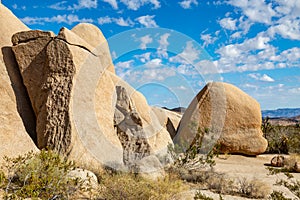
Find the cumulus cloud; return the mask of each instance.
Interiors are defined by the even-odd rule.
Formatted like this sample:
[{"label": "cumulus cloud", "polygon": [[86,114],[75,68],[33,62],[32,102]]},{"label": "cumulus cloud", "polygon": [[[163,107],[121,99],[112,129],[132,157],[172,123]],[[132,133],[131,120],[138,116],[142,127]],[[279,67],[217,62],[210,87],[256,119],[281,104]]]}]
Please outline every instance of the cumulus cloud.
[{"label": "cumulus cloud", "polygon": [[75,10],[86,9],[97,8],[97,0],[78,0],[78,3],[76,4],[70,5],[66,5],[67,3],[67,1],[64,1],[58,2],[49,6],[49,8],[51,8],[57,10]]},{"label": "cumulus cloud", "polygon": [[139,9],[141,7],[145,5],[149,4],[153,6],[153,9],[157,9],[161,7],[160,2],[157,0],[121,0],[122,3],[126,6],[127,6],[127,8],[131,10],[135,10],[135,11]]},{"label": "cumulus cloud", "polygon": [[146,49],[148,44],[152,43],[153,40],[150,35],[146,35],[140,38],[141,43],[140,46],[140,47],[142,50]]},{"label": "cumulus cloud", "polygon": [[114,23],[120,26],[127,26],[131,27],[134,26],[134,22],[129,18],[125,19],[122,17],[117,18],[106,16],[104,17],[102,17],[98,18],[98,24],[103,25],[103,24],[107,24]]},{"label": "cumulus cloud", "polygon": [[196,7],[198,4],[197,0],[184,0],[180,2],[179,3],[179,4],[182,8],[187,9],[188,9],[192,8],[192,4],[194,4]]},{"label": "cumulus cloud", "polygon": [[201,34],[200,37],[200,39],[204,41],[203,46],[205,47],[209,45],[209,44],[213,44],[217,39],[217,37],[214,37],[210,34]]},{"label": "cumulus cloud", "polygon": [[188,41],[187,43],[186,41],[186,45],[183,51],[177,55],[170,58],[169,61],[174,62],[176,62],[184,64],[193,64],[198,59],[200,54],[200,50],[195,47],[194,46],[192,41]]},{"label": "cumulus cloud", "polygon": [[145,66],[148,68],[157,68],[161,66],[162,66],[162,60],[158,58],[154,58],[156,59],[153,59],[146,63]]},{"label": "cumulus cloud", "polygon": [[140,22],[139,23],[147,28],[153,28],[158,27],[158,26],[155,21],[154,19],[155,15],[144,15],[146,16],[141,16],[137,18],[136,17],[136,21]]},{"label": "cumulus cloud", "polygon": [[161,35],[159,41],[158,40],[159,44],[159,47],[157,49],[157,53],[160,57],[161,56],[165,58],[169,58],[168,57],[167,49],[169,45],[168,39],[170,35],[169,33],[164,33],[166,34]]},{"label": "cumulus cloud", "polygon": [[248,74],[248,76],[256,80],[258,80],[266,82],[274,82],[275,80],[266,74],[260,75],[262,74],[256,73],[250,73],[252,74]]},{"label": "cumulus cloud", "polygon": [[42,24],[49,23],[63,23],[71,25],[71,24],[79,22],[83,22],[92,23],[93,21],[92,19],[86,18],[80,18],[76,15],[71,14],[67,15],[59,15],[51,17],[27,17],[21,18],[21,21],[28,25],[39,24],[44,25]]},{"label": "cumulus cloud", "polygon": [[273,17],[276,16],[276,12],[273,10],[272,5],[271,3],[267,4],[266,4],[264,0],[229,0],[227,3],[236,7],[240,8],[244,14],[244,15],[248,17],[251,21],[256,22],[267,24],[271,24],[272,20]]},{"label": "cumulus cloud", "polygon": [[101,0],[104,2],[109,3],[112,7],[113,9],[117,10],[118,8],[118,4],[116,0]]},{"label": "cumulus cloud", "polygon": [[220,20],[219,23],[220,24],[222,28],[233,31],[237,29],[236,24],[237,20],[236,19],[228,18],[224,18]]},{"label": "cumulus cloud", "polygon": [[140,61],[144,63],[150,61],[151,52],[146,52],[146,53],[139,55],[135,55],[134,57]]}]

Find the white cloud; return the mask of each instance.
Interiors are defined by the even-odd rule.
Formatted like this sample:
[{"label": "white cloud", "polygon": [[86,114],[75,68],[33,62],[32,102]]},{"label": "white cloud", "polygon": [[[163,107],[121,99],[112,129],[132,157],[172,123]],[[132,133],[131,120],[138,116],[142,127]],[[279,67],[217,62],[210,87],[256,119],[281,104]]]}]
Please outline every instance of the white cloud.
[{"label": "white cloud", "polygon": [[[16,4],[14,4],[13,3],[12,8],[16,10],[17,9],[26,10],[26,6],[21,6],[21,7]],[[1,0],[0,2],[1,4]]]},{"label": "white cloud", "polygon": [[144,63],[150,61],[150,58],[151,54],[152,53],[148,52],[140,55],[135,55],[134,57],[138,59],[142,62]]},{"label": "white cloud", "polygon": [[78,3],[76,4],[66,6],[67,2],[68,1],[64,1],[58,2],[49,6],[49,8],[51,8],[57,10],[75,10],[86,9],[97,8],[97,0],[78,0]]},{"label": "white cloud", "polygon": [[219,23],[220,24],[222,28],[227,29],[233,31],[237,29],[236,24],[237,20],[236,19],[228,18],[224,18],[220,20]]},{"label": "white cloud", "polygon": [[116,0],[102,0],[102,1],[110,4],[113,8],[113,9],[117,10],[118,8],[118,4]]},{"label": "white cloud", "polygon": [[167,49],[169,44],[168,39],[170,35],[169,33],[164,33],[166,34],[161,35],[159,41],[158,40],[159,44],[159,47],[157,48],[157,52],[159,56],[161,56],[165,58],[169,58],[168,57]]},{"label": "white cloud", "polygon": [[272,26],[268,29],[268,33],[272,36],[276,35],[274,34],[278,34],[280,35],[284,38],[295,40],[300,40],[300,20],[299,18],[295,19],[291,19],[288,17],[284,17],[277,21],[276,25]]},{"label": "white cloud", "polygon": [[260,75],[262,74],[256,73],[250,73],[252,74],[248,74],[248,76],[256,80],[258,80],[266,82],[274,82],[275,80],[266,74]]},{"label": "white cloud", "polygon": [[134,62],[133,60],[128,60],[130,61],[119,62],[115,64],[115,68],[118,69],[127,69],[131,68]]},{"label": "white cloud", "polygon": [[229,4],[230,4],[241,9],[244,14],[253,22],[257,22],[267,24],[271,24],[272,20],[273,19],[271,18],[276,16],[276,12],[272,9],[272,3],[266,4],[264,0],[229,0],[228,3]]},{"label": "white cloud", "polygon": [[147,28],[153,28],[158,27],[154,19],[152,19],[156,16],[155,15],[149,16],[151,15],[144,15],[146,16],[141,16],[137,18],[136,17],[136,21],[140,22],[139,23]]},{"label": "white cloud", "polygon": [[153,59],[146,63],[145,66],[148,68],[157,68],[161,66],[162,66],[162,60],[158,58],[154,58],[156,59]]},{"label": "white cloud", "polygon": [[192,64],[199,58],[200,50],[196,49],[193,45],[193,43],[192,41],[188,41],[187,43],[186,41],[186,46],[183,51],[179,54],[170,58],[169,61],[174,62],[176,62],[184,64]]},{"label": "white cloud", "polygon": [[217,39],[217,37],[210,36],[212,35],[210,34],[201,34],[200,36],[201,40],[203,40],[204,41],[203,46],[205,47],[209,45],[209,44],[213,44]]},{"label": "white cloud", "polygon": [[192,6],[193,3],[196,7],[198,4],[197,0],[184,0],[180,2],[179,1],[180,6],[185,9],[190,9]]},{"label": "white cloud", "polygon": [[21,18],[21,21],[28,25],[39,24],[44,25],[42,24],[49,23],[65,23],[70,25],[74,23],[81,22],[85,22],[92,23],[93,21],[92,19],[86,18],[81,18],[81,19],[76,15],[70,14],[68,15],[59,15],[51,17],[52,18],[46,17],[27,17]]},{"label": "white cloud", "polygon": [[127,26],[131,27],[134,26],[134,22],[129,18],[125,19],[123,17],[115,18],[107,16],[103,17],[98,18],[98,24],[103,25],[103,24],[107,24],[114,23],[120,26]]},{"label": "white cloud", "polygon": [[151,35],[146,35],[140,38],[141,43],[140,46],[140,47],[142,50],[146,49],[148,44],[152,43],[153,39],[149,36]]},{"label": "white cloud", "polygon": [[159,1],[157,0],[121,0],[122,3],[126,5],[128,9],[133,10],[137,10],[141,7],[147,4],[151,4],[153,7],[153,9],[157,9],[161,6]]}]

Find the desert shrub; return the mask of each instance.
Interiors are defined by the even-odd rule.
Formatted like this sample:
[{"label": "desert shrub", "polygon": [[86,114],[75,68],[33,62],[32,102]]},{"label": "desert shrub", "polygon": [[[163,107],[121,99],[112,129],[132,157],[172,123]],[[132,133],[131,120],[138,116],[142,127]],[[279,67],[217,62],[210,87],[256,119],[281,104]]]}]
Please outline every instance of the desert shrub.
[{"label": "desert shrub", "polygon": [[125,200],[131,200],[139,199],[143,200],[150,199],[164,200],[171,199],[176,199],[176,196],[181,192],[187,189],[187,186],[184,185],[182,181],[177,178],[173,176],[168,176],[161,178],[157,180],[153,180],[147,179],[137,175],[126,173],[116,173],[110,174],[106,173],[101,176],[100,186],[101,184],[101,190],[99,193],[100,198],[104,199]]},{"label": "desert shrub", "polygon": [[6,194],[6,198],[11,199],[20,199],[29,197],[33,198],[50,199],[67,199],[78,190],[81,188],[81,180],[72,178],[67,176],[68,172],[74,168],[74,163],[66,160],[52,151],[43,150],[39,153],[30,152],[24,155],[13,158],[4,157],[5,163],[4,170],[6,170],[7,174],[4,187]]},{"label": "desert shrub", "polygon": [[253,198],[266,198],[269,194],[271,189],[270,188],[267,184],[256,179],[249,180],[245,178],[243,178],[238,180],[237,189],[237,193],[242,196]]},{"label": "desert shrub", "polygon": [[293,200],[289,198],[286,198],[283,194],[283,192],[275,191],[273,191],[270,195],[269,199],[272,200]]},{"label": "desert shrub", "polygon": [[299,198],[300,198],[300,181],[298,180],[287,181],[285,180],[281,180],[277,182],[278,185],[282,185],[289,189],[289,190]]},{"label": "desert shrub", "polygon": [[172,164],[178,168],[184,168],[188,169],[197,168],[203,168],[208,167],[212,168],[215,164],[215,160],[214,159],[218,154],[218,147],[217,143],[212,149],[210,149],[210,145],[203,145],[203,138],[207,137],[214,134],[210,134],[210,130],[207,128],[203,128],[205,129],[198,128],[194,138],[191,144],[185,144],[184,142],[180,142],[180,143],[174,146],[171,144],[168,145],[168,151],[169,153],[172,157],[175,162]]},{"label": "desert shrub", "polygon": [[296,153],[300,153],[300,127],[296,125],[283,126],[277,125],[271,125],[269,121],[269,118],[264,118],[263,121],[262,126],[262,130],[264,134],[264,137],[267,139],[268,143],[268,147],[266,151],[266,153],[277,153],[281,154]]},{"label": "desert shrub", "polygon": [[212,200],[214,199],[205,195],[199,191],[197,191],[194,197],[194,200]]}]

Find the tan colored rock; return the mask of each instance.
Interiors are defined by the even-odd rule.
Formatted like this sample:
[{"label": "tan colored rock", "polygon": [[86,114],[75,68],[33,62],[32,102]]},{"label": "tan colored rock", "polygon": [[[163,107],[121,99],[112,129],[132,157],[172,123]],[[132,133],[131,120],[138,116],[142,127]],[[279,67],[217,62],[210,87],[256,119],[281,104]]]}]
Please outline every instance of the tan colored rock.
[{"label": "tan colored rock", "polygon": [[159,119],[148,104],[144,96],[133,88],[127,83],[112,73],[110,74],[115,85],[118,86],[124,87],[127,93],[130,98],[133,105],[141,120],[144,133],[148,140],[151,150],[150,154],[157,155],[162,160],[167,157],[167,147],[169,144],[173,144],[172,140],[169,133],[165,128],[161,126]]},{"label": "tan colored rock", "polygon": [[[73,32],[84,40],[88,43],[94,48],[90,50],[94,51],[92,52],[96,52],[100,50],[102,52],[106,52],[109,57],[110,61],[112,60],[111,59],[109,47],[107,42],[103,34],[99,28],[92,24],[86,23],[81,23],[72,28],[72,32]],[[107,67],[108,71],[115,73],[115,71],[113,63],[111,62]]]},{"label": "tan colored rock", "polygon": [[176,131],[178,127],[180,121],[182,117],[182,115],[176,112],[173,112],[162,108],[156,107],[152,107],[152,111],[154,112],[158,119],[162,127],[168,131],[172,139],[173,138],[174,138],[176,134]]},{"label": "tan colored rock", "polygon": [[[84,166],[107,166],[119,169],[130,166],[144,157],[150,155],[154,155],[161,159],[167,158],[167,145],[172,142],[168,132],[160,126],[159,121],[148,105],[144,96],[106,68],[112,63],[109,53],[106,48],[98,48],[91,51],[92,46],[72,31],[63,28],[57,37],[50,36],[51,34],[43,32],[25,32],[15,35],[14,41],[19,41],[13,48],[15,54],[37,118],[37,126],[38,144],[40,148],[48,147],[68,156]],[[139,148],[143,149],[138,141],[143,141],[146,147],[145,155]],[[126,92],[120,93],[117,88],[121,88]],[[31,38],[26,41],[19,38]],[[125,117],[132,117],[125,122]],[[120,124],[126,124],[122,129]],[[118,131],[118,127],[125,131]],[[44,37],[35,36],[39,34]],[[122,98],[117,96],[121,94]]]},{"label": "tan colored rock", "polygon": [[283,167],[285,164],[285,157],[283,156],[276,156],[272,158],[271,161],[271,166],[276,167]]},{"label": "tan colored rock", "polygon": [[35,124],[34,115],[27,94],[17,67],[11,47],[11,36],[15,33],[21,31],[28,30],[28,28],[18,19],[13,15],[13,13],[0,3],[0,46],[1,50],[0,57],[0,92],[1,96],[0,105],[0,139],[1,143],[0,148],[0,163],[4,155],[11,157],[15,157],[28,151],[38,151],[33,141],[29,135],[33,138],[35,137]]},{"label": "tan colored rock", "polygon": [[267,142],[261,130],[261,123],[262,119],[261,115],[260,106],[258,102],[238,88],[232,85],[227,83],[214,82],[206,85],[197,95],[193,100],[184,114],[174,141],[179,144],[186,143],[189,145],[192,144],[196,134],[199,133],[203,135],[202,140],[202,152],[207,153],[218,142],[221,146],[220,151],[230,153],[239,153],[249,155],[255,155],[263,153],[267,147]]}]

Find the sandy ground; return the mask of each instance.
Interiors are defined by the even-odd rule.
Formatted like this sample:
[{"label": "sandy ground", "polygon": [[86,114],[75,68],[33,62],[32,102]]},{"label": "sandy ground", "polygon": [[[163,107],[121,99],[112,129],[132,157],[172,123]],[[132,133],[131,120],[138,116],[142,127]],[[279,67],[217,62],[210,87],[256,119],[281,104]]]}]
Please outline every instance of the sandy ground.
[{"label": "sandy ground", "polygon": [[[285,196],[286,197],[294,199],[299,199],[286,188],[283,186],[278,186],[274,185],[278,180],[285,179],[286,181],[287,177],[284,174],[268,175],[269,171],[265,168],[267,168],[266,164],[269,164],[271,160],[275,155],[266,154],[268,155],[260,155],[256,157],[249,157],[238,155],[222,155],[215,159],[216,163],[215,170],[217,172],[226,174],[226,177],[238,180],[241,180],[245,178],[248,180],[257,180],[265,184],[265,188],[269,188],[270,192],[274,190],[278,191],[282,191]],[[219,195],[206,190],[201,190],[202,193],[214,199],[219,200]],[[223,199],[228,200],[244,200],[249,198],[238,197],[227,195],[222,195]],[[186,193],[184,199],[193,199],[196,189]],[[300,180],[300,173],[292,173],[292,174],[296,180]]]}]

